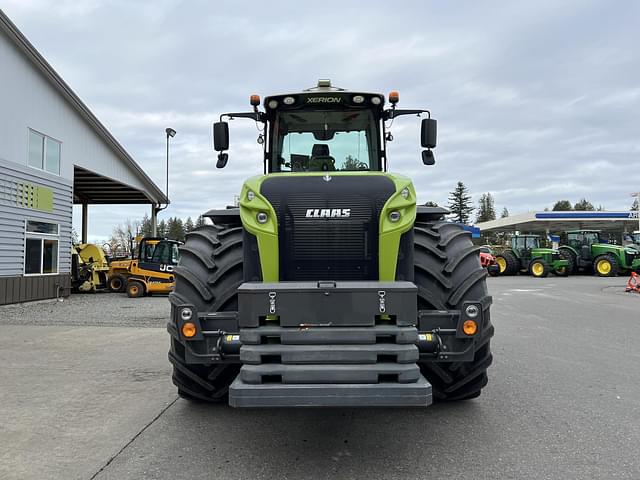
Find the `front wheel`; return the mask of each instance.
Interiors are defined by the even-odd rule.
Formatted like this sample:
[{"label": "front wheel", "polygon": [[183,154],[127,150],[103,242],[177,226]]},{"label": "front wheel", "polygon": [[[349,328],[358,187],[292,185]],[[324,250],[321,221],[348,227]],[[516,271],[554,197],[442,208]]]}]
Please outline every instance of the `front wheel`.
[{"label": "front wheel", "polygon": [[124,292],[126,288],[126,278],[122,275],[117,274],[109,278],[108,284],[110,292]]},{"label": "front wheel", "polygon": [[454,362],[420,361],[419,366],[422,373],[431,384],[434,400],[439,401],[450,401],[471,399],[480,395],[482,389],[488,382],[487,369],[492,362],[490,340],[494,332],[490,319],[489,307],[491,303],[486,284],[487,272],[481,265],[469,234],[457,224],[443,222],[434,224],[417,223],[414,232],[415,243],[414,252],[414,282],[418,288],[418,310],[460,310],[467,301],[481,302],[483,306],[483,323],[480,336],[475,340],[475,353],[472,361]]},{"label": "front wheel", "polygon": [[613,277],[617,276],[618,266],[615,256],[610,254],[607,254],[596,257],[593,264],[595,273],[601,277]]},{"label": "front wheel", "polygon": [[541,259],[537,259],[532,261],[529,266],[529,272],[533,277],[540,278],[544,278],[548,276],[549,272],[549,266],[545,261]]}]

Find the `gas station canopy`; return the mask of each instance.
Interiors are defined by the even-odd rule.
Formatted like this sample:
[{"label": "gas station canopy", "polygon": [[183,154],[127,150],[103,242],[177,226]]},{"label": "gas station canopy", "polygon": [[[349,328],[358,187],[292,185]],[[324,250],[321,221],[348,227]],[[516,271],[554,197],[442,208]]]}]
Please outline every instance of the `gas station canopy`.
[{"label": "gas station canopy", "polygon": [[631,232],[640,230],[638,215],[639,211],[544,211],[542,212],[529,212],[476,224],[482,233],[519,231],[523,233],[534,232],[541,232],[558,233],[570,230],[601,230],[602,232],[613,233]]}]

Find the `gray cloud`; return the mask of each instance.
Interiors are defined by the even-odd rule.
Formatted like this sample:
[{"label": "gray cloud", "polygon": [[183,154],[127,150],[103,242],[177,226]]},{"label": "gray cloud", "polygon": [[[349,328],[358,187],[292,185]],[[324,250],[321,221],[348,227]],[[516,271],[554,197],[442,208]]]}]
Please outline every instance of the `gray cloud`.
[{"label": "gray cloud", "polygon": [[[583,196],[610,209],[626,209],[631,203],[629,192],[640,189],[638,118],[640,107],[640,33],[636,23],[640,10],[638,2],[399,2],[326,2],[312,9],[304,2],[244,2],[170,1],[136,2],[8,0],[4,10],[159,185],[164,185],[164,128],[169,125],[179,131],[172,144],[171,196],[174,203],[163,215],[193,216],[231,202],[245,177],[262,172],[254,125],[238,120],[232,126],[232,153],[227,169],[215,170],[209,126],[223,111],[247,109],[250,93],[265,95],[311,87],[319,77],[329,77],[339,86],[370,91],[400,90],[402,106],[428,107],[439,121],[440,133],[436,167],[422,167],[419,156],[417,120],[399,119],[392,129],[396,139],[389,147],[392,169],[413,177],[421,199],[443,203],[457,180],[465,181],[476,199],[482,192],[492,191],[499,207],[507,206],[511,212],[541,209],[564,197],[575,202]],[[107,237],[113,224],[145,213],[141,207],[92,207],[91,233]]]}]

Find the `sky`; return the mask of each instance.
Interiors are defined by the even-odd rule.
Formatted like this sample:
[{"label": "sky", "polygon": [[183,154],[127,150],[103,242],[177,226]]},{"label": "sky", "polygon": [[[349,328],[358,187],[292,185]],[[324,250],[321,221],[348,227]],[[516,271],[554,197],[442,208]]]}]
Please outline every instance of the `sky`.
[{"label": "sky", "polygon": [[[551,207],[556,200],[567,199],[574,203],[584,197],[608,210],[626,210],[633,203],[629,193],[640,190],[640,2],[574,1],[444,2],[324,1],[312,7],[306,2],[188,1],[0,0],[4,11],[157,184],[165,189],[165,127],[172,127],[178,132],[171,144],[170,195],[172,203],[160,216],[196,217],[207,210],[231,204],[246,177],[262,173],[261,148],[256,142],[257,132],[252,121],[233,121],[228,167],[216,170],[210,126],[223,112],[250,110],[249,96],[291,92],[314,86],[319,78],[331,78],[334,85],[352,90],[379,92],[400,91],[400,108],[428,108],[439,122],[435,166],[424,166],[420,160],[419,121],[415,116],[398,119],[393,126],[394,141],[388,146],[390,170],[412,177],[421,203],[432,200],[444,206],[457,181],[465,182],[476,204],[482,193],[492,192],[498,213],[505,207],[513,214]],[[108,238],[115,224],[140,218],[151,208],[138,206],[91,206],[89,238]],[[74,223],[79,231],[80,212],[74,210]]]}]

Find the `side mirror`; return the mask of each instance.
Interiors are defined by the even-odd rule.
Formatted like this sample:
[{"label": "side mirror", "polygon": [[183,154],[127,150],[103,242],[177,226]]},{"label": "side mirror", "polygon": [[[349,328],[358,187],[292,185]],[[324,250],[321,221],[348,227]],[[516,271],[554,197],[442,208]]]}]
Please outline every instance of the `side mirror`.
[{"label": "side mirror", "polygon": [[424,165],[434,165],[435,163],[435,158],[432,150],[423,150],[422,153],[422,160]]},{"label": "side mirror", "polygon": [[229,146],[229,130],[227,122],[217,122],[213,124],[213,129],[214,149],[219,152],[223,151],[228,150]]},{"label": "side mirror", "polygon": [[226,153],[221,153],[218,155],[218,159],[216,165],[217,168],[224,168],[226,165],[228,161],[228,154]]},{"label": "side mirror", "polygon": [[421,125],[421,147],[430,149],[436,147],[437,137],[437,122],[435,119],[427,118],[422,120]]}]

